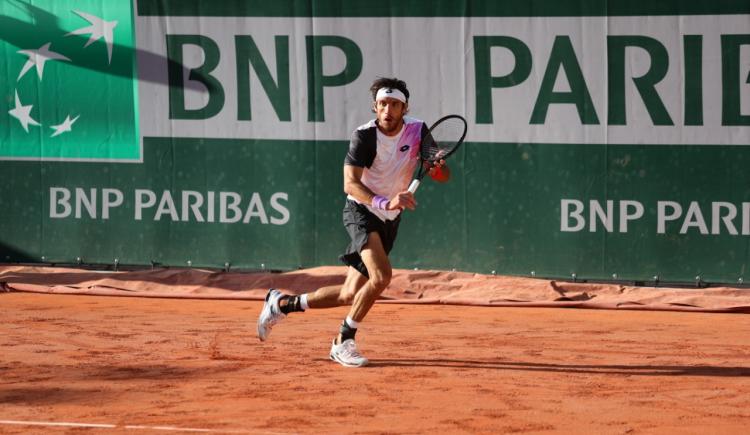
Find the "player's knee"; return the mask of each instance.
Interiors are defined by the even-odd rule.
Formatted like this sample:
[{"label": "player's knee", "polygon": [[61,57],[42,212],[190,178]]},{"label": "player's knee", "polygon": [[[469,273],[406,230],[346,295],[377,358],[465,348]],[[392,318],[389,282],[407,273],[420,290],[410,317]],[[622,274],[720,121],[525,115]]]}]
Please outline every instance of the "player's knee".
[{"label": "player's knee", "polygon": [[385,270],[383,271],[378,271],[375,273],[371,274],[370,281],[372,286],[376,289],[380,291],[384,290],[390,283],[391,281],[392,274],[390,270]]},{"label": "player's knee", "polygon": [[355,292],[351,291],[342,291],[339,295],[338,302],[342,305],[350,305],[353,301],[355,294]]},{"label": "player's knee", "polygon": [[345,286],[339,293],[338,302],[342,305],[348,305],[352,303],[357,291],[358,290],[354,288],[350,288]]}]

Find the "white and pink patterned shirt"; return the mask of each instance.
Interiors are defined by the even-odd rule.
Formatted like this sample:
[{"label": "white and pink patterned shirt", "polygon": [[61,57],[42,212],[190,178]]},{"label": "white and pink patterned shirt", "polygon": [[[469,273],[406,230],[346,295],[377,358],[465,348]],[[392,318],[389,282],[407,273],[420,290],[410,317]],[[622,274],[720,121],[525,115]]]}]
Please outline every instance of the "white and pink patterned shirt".
[{"label": "white and pink patterned shirt", "polygon": [[[404,117],[404,124],[400,132],[394,136],[385,136],[377,127],[374,119],[356,129],[352,136],[349,149],[344,164],[365,168],[361,179],[362,183],[374,193],[390,199],[398,193],[406,190],[411,180],[415,168],[419,160],[419,149],[422,138],[427,132],[427,128],[423,121],[409,117]],[[369,204],[363,204],[375,215],[384,221],[396,219],[401,210],[392,210],[388,211],[376,209]],[[361,203],[349,194],[348,199]]]}]

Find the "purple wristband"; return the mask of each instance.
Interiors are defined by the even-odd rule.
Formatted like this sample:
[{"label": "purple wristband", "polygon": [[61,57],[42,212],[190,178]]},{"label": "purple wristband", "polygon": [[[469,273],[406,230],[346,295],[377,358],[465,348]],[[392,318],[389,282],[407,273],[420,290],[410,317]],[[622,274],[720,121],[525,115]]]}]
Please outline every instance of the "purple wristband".
[{"label": "purple wristband", "polygon": [[373,207],[380,210],[386,210],[387,205],[389,201],[389,199],[385,197],[380,195],[375,195],[377,196],[374,196],[371,203],[372,207]]}]

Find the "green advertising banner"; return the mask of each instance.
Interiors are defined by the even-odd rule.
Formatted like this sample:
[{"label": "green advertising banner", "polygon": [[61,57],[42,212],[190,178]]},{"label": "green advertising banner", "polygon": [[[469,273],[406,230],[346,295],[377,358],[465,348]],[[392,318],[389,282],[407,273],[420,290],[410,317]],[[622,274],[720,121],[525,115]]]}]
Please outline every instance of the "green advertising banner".
[{"label": "green advertising banner", "polygon": [[395,267],[452,269],[543,277],[654,282],[743,282],[750,257],[750,26],[750,3],[737,1],[663,2],[544,0],[511,3],[487,1],[364,3],[302,0],[286,2],[157,0],[119,1],[8,1],[0,4],[0,166],[5,182],[0,185],[0,261],[196,266],[286,269],[335,263],[348,242],[340,220],[344,201],[342,167],[351,131],[373,118],[368,88],[375,77],[395,76],[407,81],[411,94],[409,114],[429,123],[450,112],[464,115],[470,123],[466,143],[451,161],[453,179],[445,184],[426,182],[417,193],[418,209],[405,214],[392,260]]},{"label": "green advertising banner", "polygon": [[85,0],[73,2],[51,0],[28,2],[9,0],[0,3],[0,70],[4,73],[2,89],[9,116],[0,117],[0,158],[10,160],[85,161],[141,161],[141,150],[138,134],[133,22],[130,1],[115,1]]}]

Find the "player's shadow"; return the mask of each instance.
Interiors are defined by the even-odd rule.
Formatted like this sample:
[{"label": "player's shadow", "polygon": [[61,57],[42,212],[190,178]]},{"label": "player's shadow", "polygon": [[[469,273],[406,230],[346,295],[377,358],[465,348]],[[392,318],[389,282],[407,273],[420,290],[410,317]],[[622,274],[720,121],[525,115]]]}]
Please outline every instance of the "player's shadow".
[{"label": "player's shadow", "polygon": [[81,388],[65,386],[46,387],[44,386],[26,386],[0,390],[0,404],[9,405],[38,406],[49,406],[64,403],[71,404],[81,402],[89,402],[93,400],[103,400],[111,394],[99,388]]},{"label": "player's shadow", "polygon": [[694,376],[717,377],[750,377],[750,367],[715,366],[705,365],[629,365],[621,364],[615,365],[593,364],[560,364],[504,361],[500,360],[481,360],[447,359],[376,359],[370,361],[370,367],[437,367],[463,369],[472,369],[514,371],[549,372],[584,374],[597,374],[639,376]]},{"label": "player's shadow", "polygon": [[[90,38],[88,34],[63,36],[74,29],[63,29],[57,16],[45,10],[20,0],[8,0],[8,4],[26,13],[34,24],[5,15],[0,15],[0,39],[22,49],[37,49],[49,42],[53,42],[51,49],[68,57],[75,66],[95,71],[99,73],[137,79],[143,81],[171,86],[167,72],[182,71],[182,77],[191,78],[180,85],[195,92],[205,93],[214,90],[213,81],[205,80],[201,72],[189,70],[179,63],[160,55],[126,45],[114,43],[112,47],[113,54],[111,64],[101,61],[100,57],[91,55],[81,50]],[[100,49],[102,58],[106,57],[104,42],[101,38],[86,50]],[[133,63],[137,61],[139,67],[138,76],[134,77]],[[81,27],[87,26],[87,22],[81,19]]]}]

